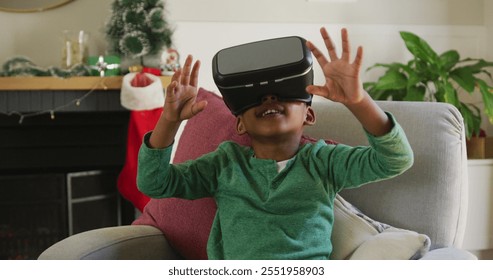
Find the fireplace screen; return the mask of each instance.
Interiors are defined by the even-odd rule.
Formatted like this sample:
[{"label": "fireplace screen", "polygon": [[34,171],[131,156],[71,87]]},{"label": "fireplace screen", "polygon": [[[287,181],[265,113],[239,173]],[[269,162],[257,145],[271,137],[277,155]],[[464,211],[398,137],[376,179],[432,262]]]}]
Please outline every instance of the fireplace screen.
[{"label": "fireplace screen", "polygon": [[65,175],[61,174],[44,174],[40,175],[36,175],[0,176],[0,259],[36,259],[39,254],[45,249],[51,245],[67,236],[66,196],[65,189]]},{"label": "fireplace screen", "polygon": [[116,183],[119,170],[98,170],[57,174],[19,175],[0,176],[0,259],[36,259],[45,249],[64,238],[70,235],[93,229],[131,223],[131,219],[122,216],[122,211],[128,208],[129,204],[123,202],[117,190]]}]

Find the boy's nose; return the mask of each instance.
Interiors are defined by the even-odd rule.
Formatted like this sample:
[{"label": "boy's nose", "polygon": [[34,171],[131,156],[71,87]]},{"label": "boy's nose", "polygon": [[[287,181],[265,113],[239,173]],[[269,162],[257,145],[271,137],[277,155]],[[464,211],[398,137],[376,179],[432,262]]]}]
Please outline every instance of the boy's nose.
[{"label": "boy's nose", "polygon": [[262,97],[262,103],[269,101],[270,102],[278,101],[278,97],[275,95],[266,95]]}]

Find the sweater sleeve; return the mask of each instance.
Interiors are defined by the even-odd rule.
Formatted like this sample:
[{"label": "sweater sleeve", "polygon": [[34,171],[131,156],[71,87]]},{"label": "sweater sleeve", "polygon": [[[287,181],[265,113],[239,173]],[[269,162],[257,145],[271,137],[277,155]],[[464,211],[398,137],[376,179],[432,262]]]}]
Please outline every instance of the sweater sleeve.
[{"label": "sweater sleeve", "polygon": [[[137,186],[140,191],[150,197],[155,198],[160,198],[175,197],[189,199],[196,199],[211,196],[214,191],[213,186],[218,185],[213,182],[214,178],[215,168],[204,159],[189,161],[176,165],[170,163],[171,158],[172,146],[161,149],[152,149],[148,144],[151,132],[144,136],[144,140],[139,150],[138,160],[137,181]],[[210,157],[206,154],[205,158]]]},{"label": "sweater sleeve", "polygon": [[385,135],[377,137],[372,135],[365,131],[370,146],[351,147],[340,144],[333,147],[333,149],[329,149],[328,162],[329,177],[337,192],[345,188],[350,188],[357,187],[363,184],[391,178],[400,175],[412,166],[413,162],[413,153],[404,131],[395,119],[392,114],[388,113],[387,114],[393,123],[393,129]]}]

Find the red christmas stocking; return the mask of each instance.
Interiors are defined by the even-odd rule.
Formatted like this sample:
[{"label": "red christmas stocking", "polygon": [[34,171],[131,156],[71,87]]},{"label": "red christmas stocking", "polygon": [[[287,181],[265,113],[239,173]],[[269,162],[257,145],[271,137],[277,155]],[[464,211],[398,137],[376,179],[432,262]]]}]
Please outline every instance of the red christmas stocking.
[{"label": "red christmas stocking", "polygon": [[145,134],[153,129],[159,118],[162,112],[162,108],[143,111],[131,111],[130,116],[128,129],[127,144],[126,158],[124,166],[118,178],[117,185],[120,192],[123,197],[132,202],[134,206],[142,212],[145,206],[150,199],[139,191],[136,184],[138,156],[138,152]]},{"label": "red christmas stocking", "polygon": [[151,200],[138,190],[136,182],[138,158],[138,152],[145,134],[153,129],[159,118],[162,112],[162,107],[164,103],[164,97],[162,84],[158,77],[149,74],[139,73],[129,73],[123,79],[121,97],[122,106],[131,110],[128,129],[126,158],[124,166],[118,178],[117,185],[120,192],[123,197],[132,202],[134,206],[142,212],[145,206]]}]

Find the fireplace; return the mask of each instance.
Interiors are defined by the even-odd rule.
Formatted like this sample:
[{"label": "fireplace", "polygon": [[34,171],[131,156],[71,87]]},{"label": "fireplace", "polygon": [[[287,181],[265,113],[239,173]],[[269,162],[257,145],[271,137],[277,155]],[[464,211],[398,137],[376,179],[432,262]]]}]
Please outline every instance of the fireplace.
[{"label": "fireplace", "polygon": [[65,190],[65,177],[61,174],[23,174],[21,175],[6,175],[0,176],[0,259],[33,259],[44,248],[67,236],[67,224]]},{"label": "fireplace", "polygon": [[134,207],[120,196],[117,190],[116,181],[125,159],[127,132],[129,113],[119,105],[119,90],[97,90],[79,106],[75,108],[65,108],[52,114],[43,114],[33,117],[25,118],[20,124],[18,115],[9,116],[4,113],[13,111],[28,112],[49,109],[86,94],[87,90],[60,90],[56,91],[34,90],[26,91],[2,90],[0,85],[0,255],[0,259],[36,259],[42,251],[63,238],[84,231],[103,227],[130,224],[134,217]]}]

